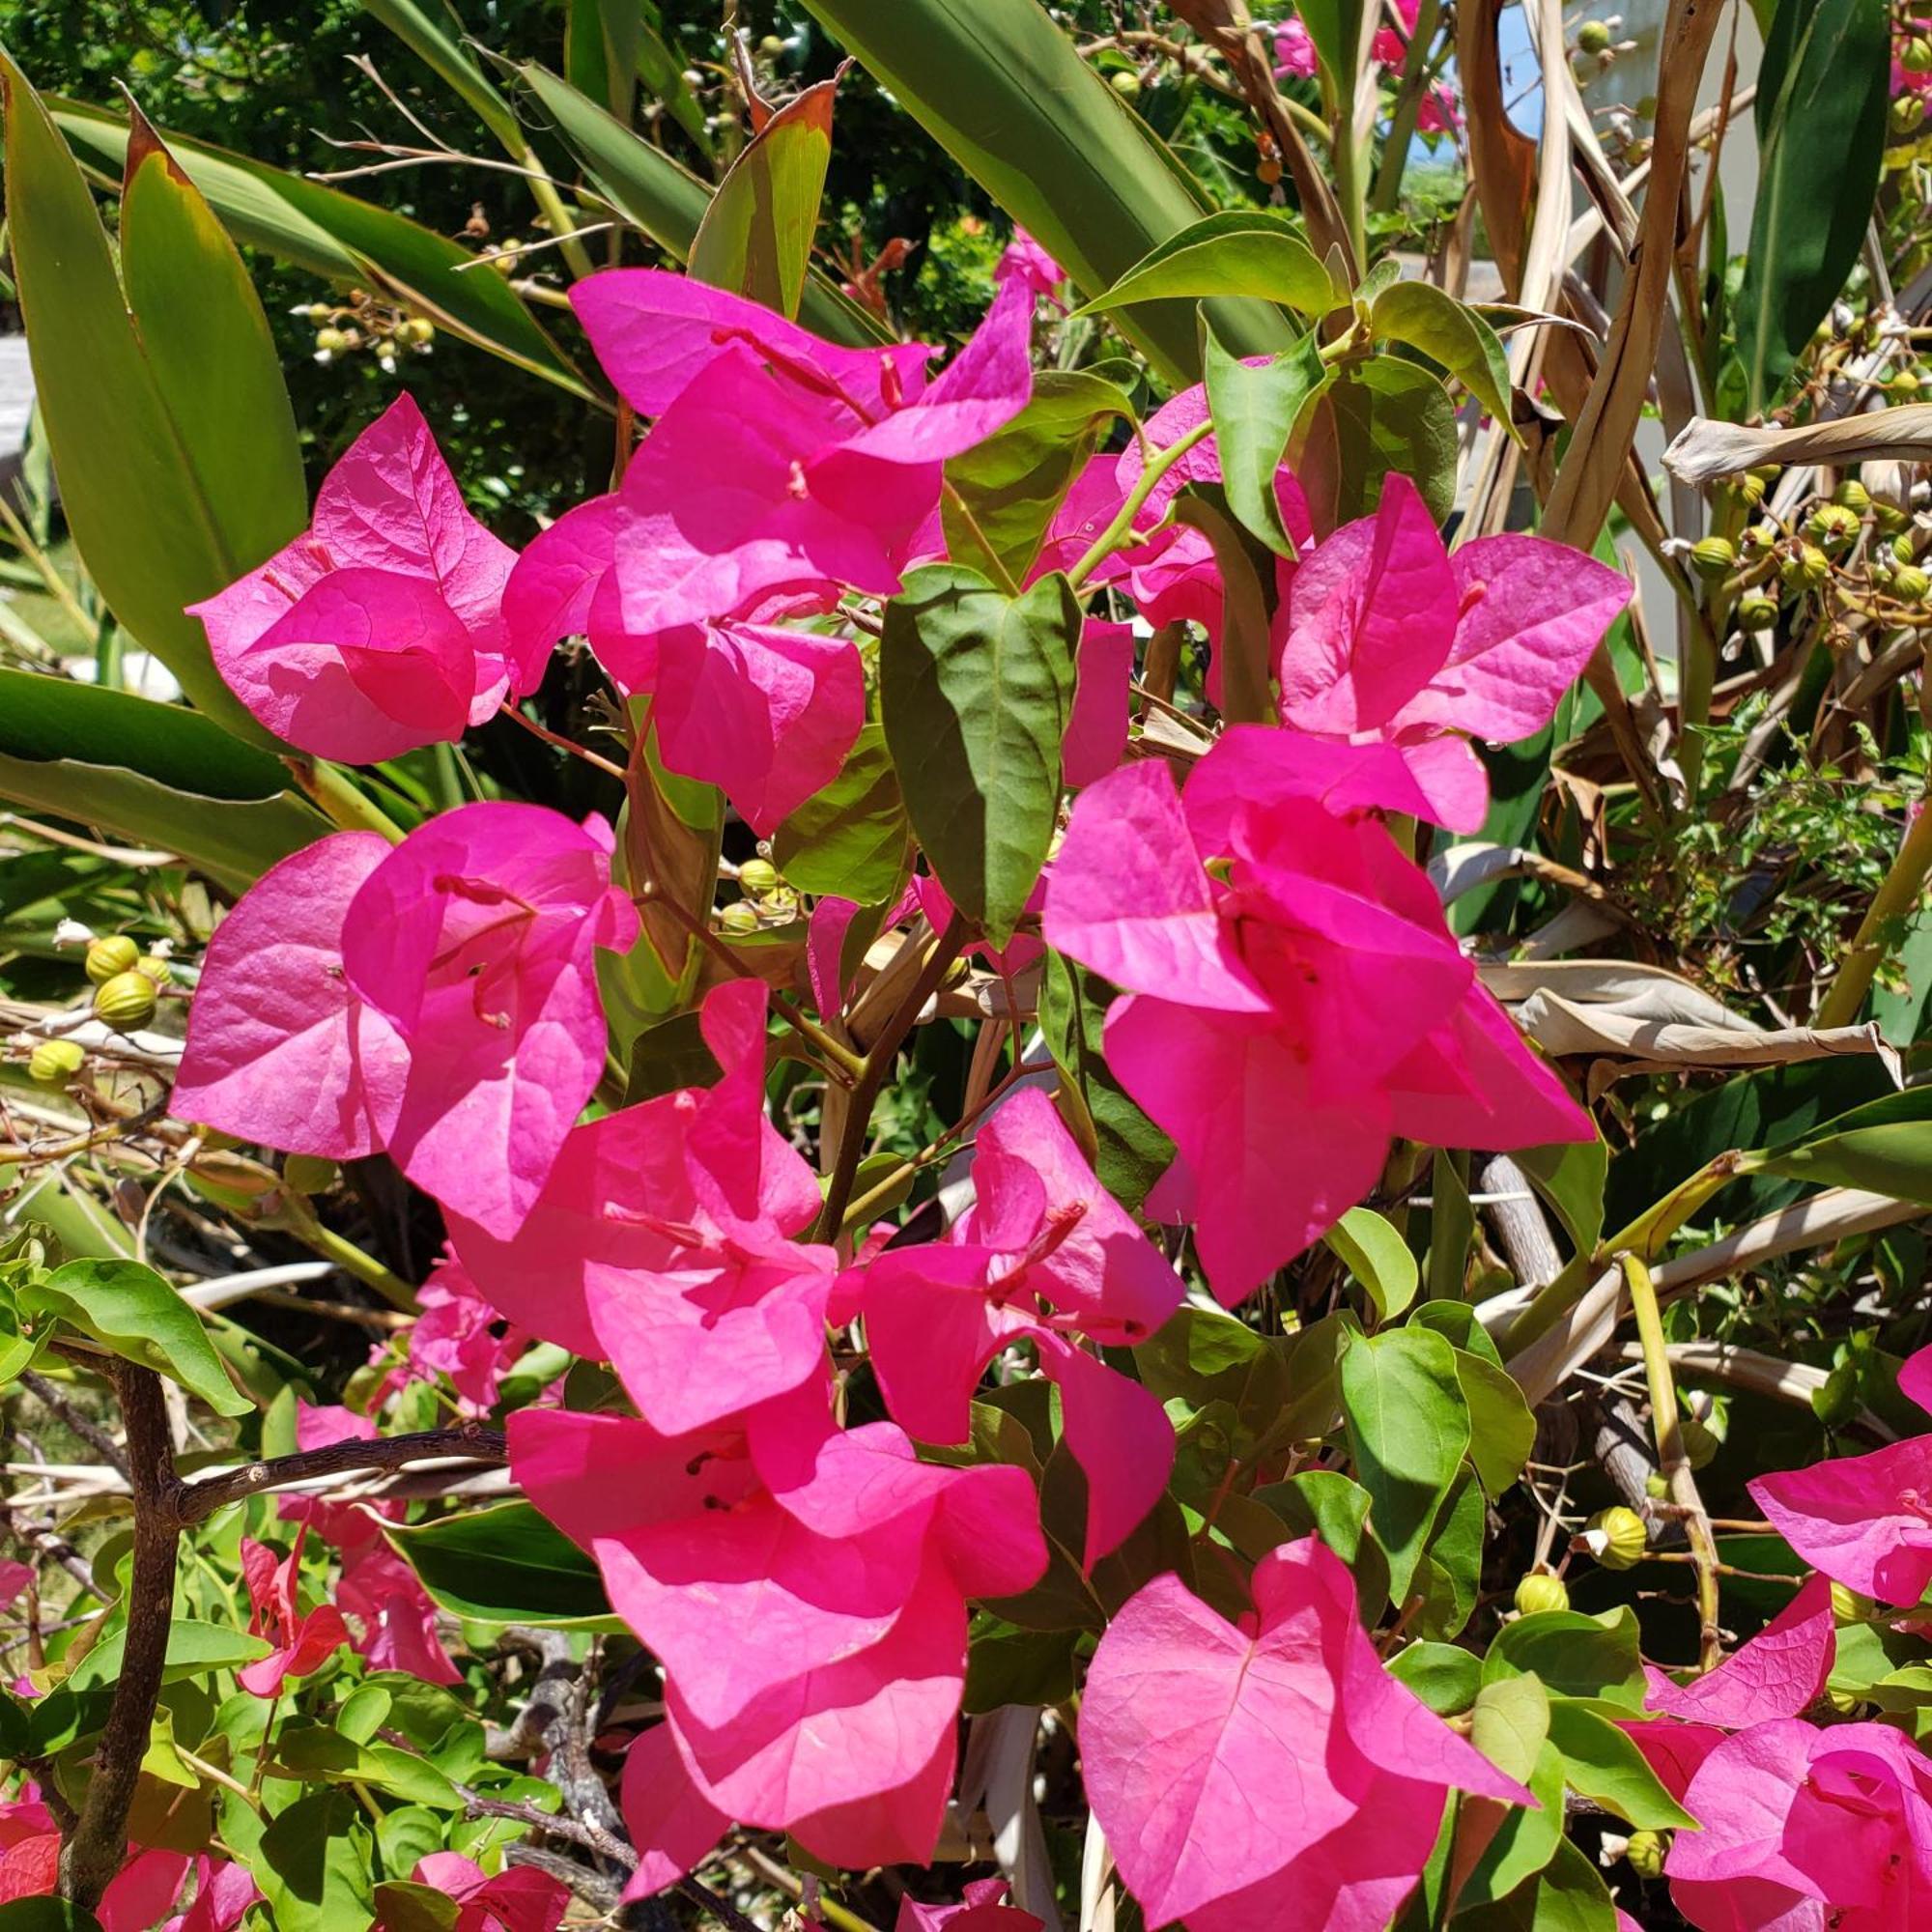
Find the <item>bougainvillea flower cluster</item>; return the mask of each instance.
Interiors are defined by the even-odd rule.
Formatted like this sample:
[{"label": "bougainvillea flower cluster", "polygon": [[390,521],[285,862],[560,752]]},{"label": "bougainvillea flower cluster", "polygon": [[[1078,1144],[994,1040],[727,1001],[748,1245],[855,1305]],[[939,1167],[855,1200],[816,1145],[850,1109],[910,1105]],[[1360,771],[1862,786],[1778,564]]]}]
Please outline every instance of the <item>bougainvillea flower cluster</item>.
[{"label": "bougainvillea flower cluster", "polygon": [[[1539,730],[1628,595],[1615,572],[1526,536],[1445,548],[1416,491],[1391,476],[1375,515],[1317,540],[1306,497],[1285,465],[1274,491],[1292,551],[1271,565],[1273,721],[1225,730],[1183,781],[1129,735],[1135,624],[1202,624],[1217,691],[1228,598],[1213,545],[1172,516],[1183,490],[1222,476],[1200,387],[1070,478],[1030,579],[1087,560],[1060,777],[1076,798],[1063,841],[1010,936],[963,926],[946,878],[919,869],[863,929],[854,901],[818,897],[798,973],[724,977],[692,1003],[716,1077],[627,1104],[609,1081],[601,973],[640,943],[638,900],[614,881],[615,827],[503,801],[445,810],[399,838],[347,830],[283,861],[243,896],[210,944],[175,1098],[184,1117],[290,1151],[347,1161],[384,1152],[443,1210],[451,1243],[378,1396],[398,1401],[420,1379],[480,1414],[533,1339],[610,1368],[609,1396],[590,1413],[551,1399],[509,1415],[511,1474],[537,1509],[594,1556],[611,1603],[662,1674],[621,1779],[639,1896],[675,1883],[740,1826],[787,1833],[817,1860],[851,1867],[931,1860],[954,1787],[971,1614],[1029,1592],[1056,1562],[1078,1588],[1166,1509],[1176,1429],[1138,1363],[1186,1300],[1179,1228],[1219,1299],[1234,1306],[1370,1192],[1396,1139],[1494,1151],[1590,1139],[1591,1122],[1483,988],[1392,817],[1478,823],[1488,791],[1468,740]],[[617,270],[580,281],[571,299],[603,367],[642,430],[611,495],[566,511],[513,560],[470,520],[418,416],[400,405],[359,440],[326,483],[309,535],[202,609],[219,661],[262,723],[306,753],[369,760],[445,739],[537,687],[555,645],[581,636],[622,696],[644,699],[664,768],[718,786],[760,836],[838,776],[868,716],[867,607],[945,550],[947,468],[1027,408],[1037,302],[1065,279],[1037,244],[1017,242],[983,323],[944,364],[923,344],[839,347],[742,298],[660,270]],[[1381,1926],[1427,1863],[1451,1790],[1520,1805],[1530,1797],[1387,1672],[1361,1626],[1354,1579],[1321,1540],[1302,1537],[1216,1595],[1161,1573],[1115,1602],[1087,1678],[1078,1740],[1094,1813],[1151,1924]],[[1179,1151],[1139,1215],[1107,1191],[1068,1115],[1016,1068],[972,1118],[937,1237],[842,1226],[809,1160],[766,1109],[776,1025],[843,1027],[852,932],[963,933],[960,950],[1011,988],[1052,951],[1108,981],[1106,1062]],[[289,1497],[295,1548],[250,1552],[265,1689],[351,1642],[376,1664],[453,1679],[430,1603],[383,1532],[400,1508]],[[977,1448],[988,1378],[1045,1380],[1085,1516],[1050,1553],[1037,1474]],[[417,1873],[458,1901],[460,1925],[555,1923],[542,1887],[453,1859]],[[904,1903],[901,1926],[1019,1932],[1039,1922],[988,1882],[951,1904]],[[342,1557],[333,1602],[303,1609],[300,1534],[311,1528]],[[347,1411],[303,1411],[303,1446],[376,1428]],[[1714,1737],[1749,1736],[1730,1709],[1702,1715]],[[1657,1723],[1695,1728],[1660,1685]]]}]

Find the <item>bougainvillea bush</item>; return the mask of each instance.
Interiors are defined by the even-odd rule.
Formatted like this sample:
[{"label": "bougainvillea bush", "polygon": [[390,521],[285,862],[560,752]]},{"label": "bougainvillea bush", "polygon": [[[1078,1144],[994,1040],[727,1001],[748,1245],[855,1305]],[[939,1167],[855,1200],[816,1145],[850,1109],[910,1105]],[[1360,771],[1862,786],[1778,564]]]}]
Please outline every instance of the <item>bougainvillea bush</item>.
[{"label": "bougainvillea bush", "polygon": [[[9,992],[0,1364],[11,1383],[0,1927],[550,1932],[563,1922],[954,1932],[1904,1927],[1932,1922],[1932,1438],[1922,1276],[1932,1122],[1912,1053],[1924,1009],[1923,426],[1910,344],[1927,308],[1918,21],[1785,0],[1752,20],[1761,219],[1733,268],[1693,108],[1720,8],[1668,9],[1648,150],[1605,156],[1579,85],[1634,49],[1541,7],[1542,155],[1502,117],[1494,5],[1318,6],[1267,22],[1213,0],[1058,23],[1028,0],[811,7],[1005,209],[977,321],[945,343],[896,326],[886,257],[818,248],[840,71],[779,99],[788,43],[725,37],[715,71],[678,67],[653,10],[573,8],[566,77],[527,65],[511,96],[452,17],[373,7],[504,145],[545,234],[504,265],[346,194],[5,82],[9,241],[71,556],[44,486],[8,513],[24,567],[98,637],[84,682],[51,649],[0,676],[0,786],[18,806],[0,910],[54,914]],[[401,389],[305,493],[298,438],[239,241],[344,280],[396,355],[453,335],[490,383],[549,384],[611,449],[610,487],[510,543]],[[1403,174],[1411,142],[1451,154],[1473,185],[1436,248]],[[1563,272],[1577,163],[1622,265],[1600,292]],[[1179,156],[1238,116],[1254,186],[1214,198]],[[1792,141],[1847,126],[1844,181],[1790,214]],[[1646,409],[1674,432],[1662,487],[1633,452]],[[1477,211],[1503,294],[1468,298]],[[87,185],[110,151],[121,194],[110,239]],[[706,182],[662,142],[718,146]]]}]

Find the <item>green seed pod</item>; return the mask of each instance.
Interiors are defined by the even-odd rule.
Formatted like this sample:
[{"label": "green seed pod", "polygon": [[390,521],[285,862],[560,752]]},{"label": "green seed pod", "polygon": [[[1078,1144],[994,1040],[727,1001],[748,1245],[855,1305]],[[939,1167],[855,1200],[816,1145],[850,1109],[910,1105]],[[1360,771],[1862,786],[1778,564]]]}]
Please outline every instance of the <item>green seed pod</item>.
[{"label": "green seed pod", "polygon": [[1662,1875],[1668,1841],[1660,1833],[1647,1830],[1634,1833],[1628,1841],[1624,1858],[1639,1878],[1655,1881]]},{"label": "green seed pod", "polygon": [[1609,49],[1612,43],[1611,30],[1605,21],[1593,19],[1582,22],[1577,32],[1577,45],[1580,51],[1588,55],[1599,55]]},{"label": "green seed pod", "polygon": [[746,935],[756,932],[761,924],[757,909],[747,900],[739,900],[726,905],[718,915],[719,924],[724,932],[736,935]]},{"label": "green seed pod", "polygon": [[1778,611],[1777,600],[1761,591],[1753,591],[1741,598],[1737,607],[1737,618],[1742,628],[1751,631],[1758,631],[1770,628],[1776,623]]},{"label": "green seed pod", "polygon": [[97,986],[134,968],[141,951],[133,939],[125,935],[114,935],[94,940],[87,949],[84,965],[88,979]]},{"label": "green seed pod", "polygon": [[1720,1439],[1709,1426],[1694,1417],[1684,1417],[1680,1425],[1680,1433],[1687,1459],[1692,1470],[1701,1470],[1713,1461],[1721,1445]]},{"label": "green seed pod", "polygon": [[80,1070],[85,1061],[85,1049],[77,1042],[64,1037],[39,1041],[33,1049],[28,1064],[29,1077],[38,1084],[53,1088],[65,1087],[71,1078]]},{"label": "green seed pod", "polygon": [[1668,1479],[1660,1471],[1652,1470],[1646,1478],[1646,1494],[1654,1500],[1662,1500],[1668,1497],[1669,1492]]},{"label": "green seed pod", "polygon": [[781,876],[775,867],[768,860],[754,858],[745,861],[739,869],[739,884],[746,893],[760,896],[775,890],[781,882]]},{"label": "green seed pod", "polygon": [[351,346],[351,337],[344,331],[331,326],[318,329],[315,339],[315,346],[318,354],[329,355],[340,354]]},{"label": "green seed pod", "polygon": [[1894,536],[1889,543],[1890,555],[1896,564],[1909,565],[1916,561],[1914,538],[1909,531]]},{"label": "green seed pod", "polygon": [[[1889,393],[1907,399],[1917,394],[1922,385],[1922,381],[1916,369],[1904,368],[1894,372],[1889,379],[1888,388]],[[1923,109],[1921,101],[1920,110],[1922,115]]]},{"label": "green seed pod", "polygon": [[1747,472],[1743,475],[1733,478],[1730,487],[1738,498],[1748,508],[1755,508],[1762,502],[1767,487],[1765,480],[1750,472]]},{"label": "green seed pod", "polygon": [[157,987],[171,983],[173,978],[170,962],[160,954],[142,954],[136,960],[133,969],[151,980]]},{"label": "green seed pod", "polygon": [[404,342],[412,347],[427,346],[433,339],[436,332],[434,324],[426,317],[415,316],[405,319],[397,327],[396,333]]},{"label": "green seed pod", "polygon": [[1903,602],[1910,604],[1923,604],[1932,590],[1932,579],[1924,569],[1917,565],[1903,565],[1895,572],[1890,584],[1891,594]]},{"label": "green seed pod", "polygon": [[1807,544],[1799,546],[1795,553],[1783,559],[1780,565],[1780,579],[1789,587],[1800,590],[1818,587],[1828,581],[1832,573],[1831,561],[1822,550]]},{"label": "green seed pod", "polygon": [[327,1192],[339,1177],[339,1166],[333,1159],[298,1153],[287,1155],[281,1174],[285,1184],[296,1193],[308,1196]]},{"label": "green seed pod", "polygon": [[1586,1530],[1598,1532],[1603,1539],[1603,1546],[1595,1551],[1599,1563],[1611,1570],[1628,1570],[1644,1557],[1648,1547],[1648,1536],[1645,1521],[1634,1511],[1624,1506],[1616,1506],[1598,1513],[1590,1520]]},{"label": "green seed pod", "polygon": [[1732,542],[1720,536],[1709,536],[1697,542],[1692,548],[1690,554],[1693,566],[1699,575],[1710,580],[1721,579],[1736,566],[1737,554]]},{"label": "green seed pod", "polygon": [[759,51],[768,58],[776,58],[785,52],[786,43],[782,38],[776,35],[766,35],[759,41]]},{"label": "green seed pod", "polygon": [[1834,502],[1820,506],[1807,521],[1807,532],[1814,542],[1829,550],[1841,549],[1855,540],[1861,526],[1861,516],[1848,508]]},{"label": "green seed pod", "polygon": [[1919,73],[1932,72],[1932,38],[1914,35],[1899,51],[1898,57],[1901,66],[1907,72]]},{"label": "green seed pod", "polygon": [[1916,131],[1924,120],[1926,110],[1924,99],[1912,91],[1897,96],[1889,104],[1889,121],[1892,132],[1899,135],[1908,135]]},{"label": "green seed pod", "polygon": [[1516,1588],[1514,1600],[1516,1609],[1524,1616],[1544,1612],[1568,1610],[1570,1602],[1567,1587],[1561,1577],[1548,1573],[1532,1573],[1522,1577]]},{"label": "green seed pod", "polygon": [[1865,486],[1858,479],[1848,478],[1841,482],[1834,491],[1832,501],[1834,505],[1852,512],[1861,518],[1871,509],[1871,497]]},{"label": "green seed pod", "polygon": [[99,1018],[117,1031],[128,1032],[143,1026],[154,1017],[156,1007],[156,991],[154,981],[140,972],[128,971],[117,975],[98,986],[93,1001],[94,1011]]},{"label": "green seed pod", "polygon": [[1129,71],[1119,71],[1112,75],[1110,83],[1116,93],[1128,101],[1137,100],[1142,93],[1142,84],[1137,74]]}]

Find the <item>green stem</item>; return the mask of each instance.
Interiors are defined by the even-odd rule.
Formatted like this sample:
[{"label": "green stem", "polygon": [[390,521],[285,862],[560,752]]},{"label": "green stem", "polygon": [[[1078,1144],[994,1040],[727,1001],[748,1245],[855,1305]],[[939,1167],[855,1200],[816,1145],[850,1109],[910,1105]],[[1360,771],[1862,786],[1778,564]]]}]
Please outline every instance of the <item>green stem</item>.
[{"label": "green stem", "polygon": [[1680,1415],[1658,1297],[1649,1269],[1636,1255],[1625,1253],[1618,1258],[1639,1333],[1652,1412],[1652,1425],[1661,1471],[1681,1513],[1696,1574],[1696,1590],[1701,1631],[1700,1659],[1702,1669],[1711,1670],[1722,1658],[1717,1546],[1684,1445]]},{"label": "green stem", "polygon": [[285,1194],[281,1212],[275,1222],[312,1250],[379,1293],[395,1308],[409,1315],[420,1312],[415,1291],[403,1279],[346,1237],[324,1224],[295,1196]]},{"label": "green stem", "polygon": [[1879,888],[1817,1011],[1814,1024],[1821,1029],[1848,1025],[1855,1020],[1878,968],[1893,949],[1905,919],[1918,903],[1932,870],[1932,797],[1921,796],[1892,866]]},{"label": "green stem", "polygon": [[574,277],[581,279],[591,274],[595,267],[582,242],[576,236],[576,225],[555,186],[533,151],[525,146],[520,150],[511,147],[512,158],[528,171],[531,193],[544,216]]},{"label": "green stem", "polygon": [[300,756],[285,756],[283,762],[302,790],[339,829],[351,831],[374,831],[392,843],[400,843],[406,835],[361,790],[351,782],[340,767],[327,761]]},{"label": "green stem", "polygon": [[1185,454],[1213,432],[1211,417],[1198,424],[1151,458],[1116,516],[1067,574],[1069,585],[1078,590],[1095,568],[1132,533],[1134,520],[1164,474]]},{"label": "green stem", "polygon": [[1503,1350],[1506,1357],[1518,1354],[1545,1334],[1581,1296],[1598,1271],[1613,1256],[1633,1255],[1647,1262],[1689,1218],[1732,1180],[1756,1169],[1756,1155],[1732,1150],[1715,1157],[1612,1236],[1599,1244],[1591,1258],[1575,1262],[1537,1293],[1511,1325]]},{"label": "green stem", "polygon": [[1415,134],[1421,101],[1432,77],[1428,54],[1440,15],[1440,0],[1422,0],[1408,43],[1390,127],[1370,202],[1377,213],[1390,213],[1397,207],[1409,147]]}]

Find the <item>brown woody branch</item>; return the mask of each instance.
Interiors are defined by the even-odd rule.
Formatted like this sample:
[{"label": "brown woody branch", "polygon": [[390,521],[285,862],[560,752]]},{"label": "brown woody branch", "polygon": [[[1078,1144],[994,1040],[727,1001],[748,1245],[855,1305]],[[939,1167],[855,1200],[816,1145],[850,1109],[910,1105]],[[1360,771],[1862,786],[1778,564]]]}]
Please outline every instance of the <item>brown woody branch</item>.
[{"label": "brown woody branch", "polygon": [[503,1434],[471,1424],[453,1428],[368,1440],[344,1441],[258,1462],[178,1488],[173,1503],[178,1527],[198,1523],[218,1509],[258,1493],[297,1485],[324,1476],[355,1470],[395,1470],[417,1462],[455,1458],[498,1464],[508,1459]]},{"label": "brown woody branch", "polygon": [[153,1370],[117,1360],[106,1370],[117,1386],[126,1429],[128,1461],[134,1496],[133,1550],[122,1663],[84,1804],[62,1847],[59,1871],[61,1895],[90,1911],[126,1863],[128,1819],[149,1740],[167,1652],[181,1520],[177,1506],[178,1485],[160,1378]]}]

